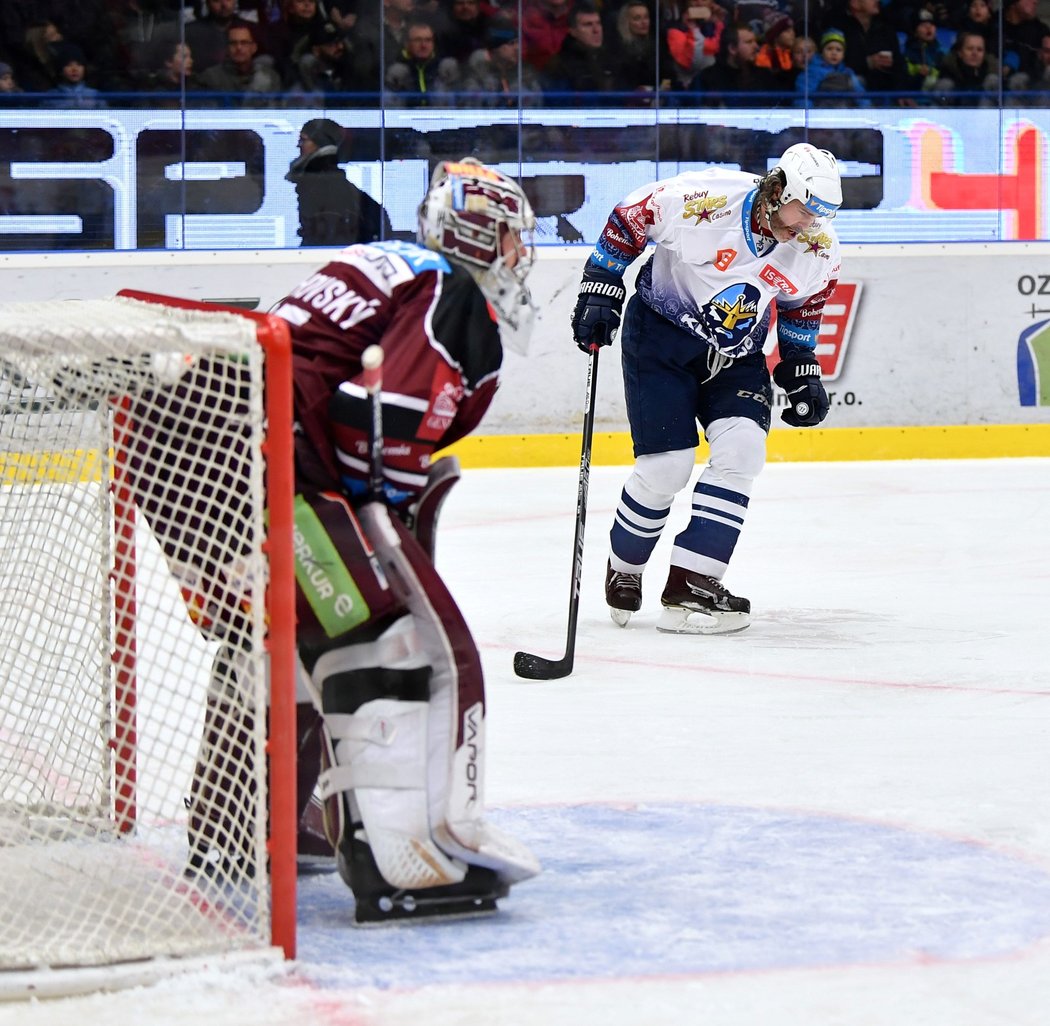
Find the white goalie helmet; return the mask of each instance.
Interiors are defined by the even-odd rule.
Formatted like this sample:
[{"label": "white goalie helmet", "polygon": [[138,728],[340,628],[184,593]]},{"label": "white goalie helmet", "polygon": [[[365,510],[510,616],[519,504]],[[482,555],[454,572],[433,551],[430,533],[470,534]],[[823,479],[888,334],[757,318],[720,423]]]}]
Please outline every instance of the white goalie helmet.
[{"label": "white goalie helmet", "polygon": [[517,345],[505,335],[504,340],[521,351],[524,347],[535,311],[526,282],[534,260],[535,216],[522,188],[507,176],[469,157],[461,160],[441,162],[434,171],[429,189],[418,210],[418,241],[428,248],[442,253],[465,267],[472,275],[502,322],[520,336]]},{"label": "white goalie helmet", "polygon": [[799,200],[805,209],[821,219],[833,218],[842,203],[841,181],[836,159],[830,152],[802,142],[788,148],[769,174],[782,173],[785,183],[777,206],[781,206],[793,200]]}]

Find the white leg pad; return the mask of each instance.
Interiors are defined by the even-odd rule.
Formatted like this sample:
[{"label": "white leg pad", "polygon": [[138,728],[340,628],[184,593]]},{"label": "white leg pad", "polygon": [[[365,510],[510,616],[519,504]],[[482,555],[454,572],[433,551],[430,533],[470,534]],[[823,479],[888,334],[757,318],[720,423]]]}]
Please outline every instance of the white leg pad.
[{"label": "white leg pad", "polygon": [[430,836],[426,771],[428,703],[380,699],[366,703],[352,715],[327,714],[324,721],[334,748],[336,764],[320,778],[320,792],[323,797],[352,790],[377,867],[386,881],[397,888],[424,888],[461,882],[466,874],[466,865],[443,852]]}]

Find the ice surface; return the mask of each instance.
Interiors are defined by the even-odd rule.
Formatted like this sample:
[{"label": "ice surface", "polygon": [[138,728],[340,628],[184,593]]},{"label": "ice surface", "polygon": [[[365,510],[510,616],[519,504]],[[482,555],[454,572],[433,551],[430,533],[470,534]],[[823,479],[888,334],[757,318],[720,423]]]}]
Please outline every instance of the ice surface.
[{"label": "ice surface", "polygon": [[726,585],[753,601],[752,627],[737,636],[663,636],[653,629],[672,534],[684,525],[688,495],[682,495],[645,579],[646,602],[625,630],[609,621],[601,594],[608,528],[626,469],[597,467],[592,473],[579,636],[574,675],[559,682],[522,682],[510,669],[517,648],[557,658],[564,648],[576,483],[576,470],[469,471],[447,502],[437,560],[475,633],[490,686],[487,795],[494,822],[530,843],[546,867],[543,875],[514,889],[497,916],[481,921],[375,930],[352,929],[349,894],[333,875],[302,879],[300,960],[289,967],[206,971],[121,993],[0,1007],[0,1026],[64,1024],[394,1026],[647,1026],[702,1023],[742,1026],[1045,1026],[1050,995],[1050,459],[1017,460],[774,465],[762,474]]}]

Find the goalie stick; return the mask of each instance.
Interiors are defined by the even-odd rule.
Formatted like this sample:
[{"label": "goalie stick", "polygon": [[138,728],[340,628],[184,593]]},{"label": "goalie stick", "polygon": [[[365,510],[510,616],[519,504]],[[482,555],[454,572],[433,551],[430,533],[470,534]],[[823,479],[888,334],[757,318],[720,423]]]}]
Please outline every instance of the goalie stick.
[{"label": "goalie stick", "polygon": [[383,350],[379,345],[374,344],[367,347],[362,354],[361,361],[363,373],[363,384],[368,397],[370,419],[368,440],[369,462],[369,473],[368,488],[369,496],[373,501],[384,502],[385,498],[383,483],[383,434],[382,411],[382,382]]},{"label": "goalie stick", "polygon": [[573,668],[578,616],[591,452],[595,409],[595,395],[600,347],[596,342],[590,346],[590,360],[586,385],[585,408],[578,490],[566,647],[565,655],[560,659],[553,660],[521,651],[514,654],[514,672],[522,678],[538,680],[560,679],[569,675]]}]

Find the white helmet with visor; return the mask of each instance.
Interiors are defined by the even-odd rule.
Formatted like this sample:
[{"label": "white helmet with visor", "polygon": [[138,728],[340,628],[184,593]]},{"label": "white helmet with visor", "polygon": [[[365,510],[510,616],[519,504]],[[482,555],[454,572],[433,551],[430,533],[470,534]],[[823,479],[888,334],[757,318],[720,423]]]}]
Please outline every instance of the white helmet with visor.
[{"label": "white helmet with visor", "polygon": [[819,219],[825,219],[834,217],[842,202],[841,182],[836,159],[830,152],[802,142],[788,148],[770,174],[780,172],[785,182],[777,206],[782,206],[794,200],[799,200],[803,207]]}]

